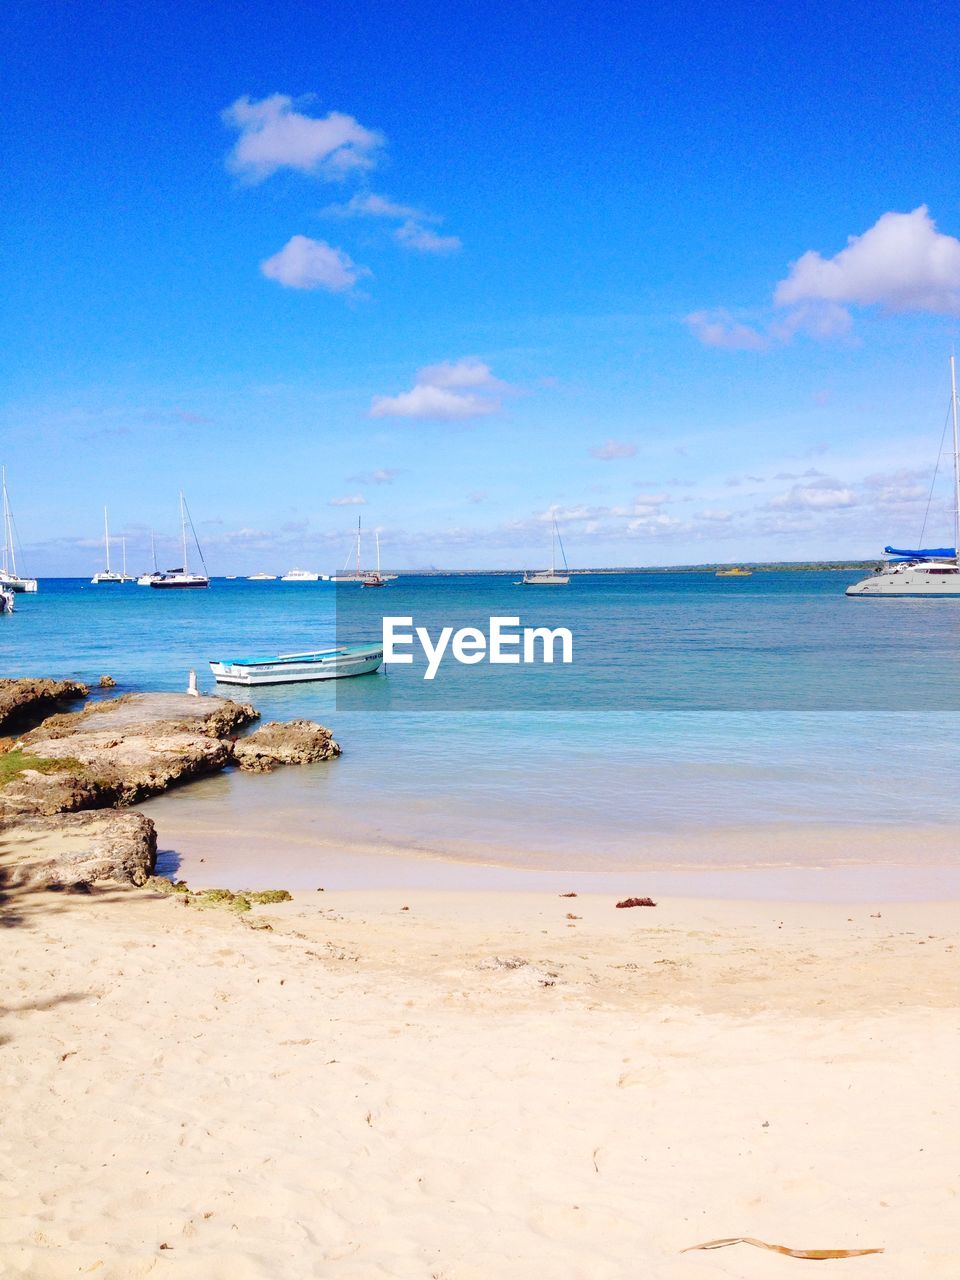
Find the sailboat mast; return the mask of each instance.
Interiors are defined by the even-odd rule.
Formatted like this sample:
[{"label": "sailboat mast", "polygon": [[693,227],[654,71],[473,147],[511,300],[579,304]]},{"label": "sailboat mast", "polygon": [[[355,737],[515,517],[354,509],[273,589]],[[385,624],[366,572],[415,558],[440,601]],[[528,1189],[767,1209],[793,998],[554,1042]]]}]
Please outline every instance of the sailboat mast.
[{"label": "sailboat mast", "polygon": [[151,531],[151,546],[154,572],[158,571],[156,554],[155,543],[155,536],[154,531]]},{"label": "sailboat mast", "polygon": [[361,575],[361,517],[358,516],[358,527],[356,553],[356,572],[358,579]]},{"label": "sailboat mast", "polygon": [[955,556],[960,564],[960,426],[958,426],[958,400],[957,391],[956,360],[955,355],[951,353],[951,393],[953,436],[954,466],[954,517],[955,539]]},{"label": "sailboat mast", "polygon": [[188,568],[186,530],[186,519],[184,499],[182,490],[179,495],[181,520],[182,544],[183,574],[188,574]]},{"label": "sailboat mast", "polygon": [[377,577],[380,577],[381,564],[380,557],[380,549],[379,530],[376,533],[376,545],[377,567]]},{"label": "sailboat mast", "polygon": [[551,558],[551,574],[556,574],[556,549],[557,529],[556,520],[554,517],[552,535]]},{"label": "sailboat mast", "polygon": [[122,578],[125,580],[127,576],[126,565],[125,536],[121,537],[122,551]]},{"label": "sailboat mast", "polygon": [[108,513],[105,505],[104,510],[105,548],[106,570],[109,574],[111,569],[110,562],[110,544],[108,522]]},{"label": "sailboat mast", "polygon": [[2,469],[2,484],[3,528],[4,540],[2,558],[2,568],[4,573],[9,573],[11,558],[12,564],[13,576],[16,576],[15,552],[13,547],[12,526],[7,492],[5,466]]}]

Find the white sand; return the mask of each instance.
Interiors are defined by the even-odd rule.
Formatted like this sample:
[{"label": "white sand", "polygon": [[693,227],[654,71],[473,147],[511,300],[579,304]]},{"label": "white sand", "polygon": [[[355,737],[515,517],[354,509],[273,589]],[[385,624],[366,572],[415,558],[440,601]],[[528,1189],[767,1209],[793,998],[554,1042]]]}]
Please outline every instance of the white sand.
[{"label": "white sand", "polygon": [[[960,1200],[956,908],[932,905],[867,907],[681,902],[619,912],[608,895],[562,899],[551,893],[323,893],[237,917],[134,891],[103,889],[88,897],[34,893],[5,904],[20,922],[2,932],[5,1003],[0,1061],[3,1095],[0,1275],[37,1277],[323,1278],[449,1280],[680,1280],[689,1277],[839,1277],[899,1280],[960,1276]],[[751,1235],[801,1248],[884,1246],[883,1255],[812,1264],[745,1247],[681,1254],[685,1245],[729,1235]],[[528,962],[497,968],[495,958]]]}]

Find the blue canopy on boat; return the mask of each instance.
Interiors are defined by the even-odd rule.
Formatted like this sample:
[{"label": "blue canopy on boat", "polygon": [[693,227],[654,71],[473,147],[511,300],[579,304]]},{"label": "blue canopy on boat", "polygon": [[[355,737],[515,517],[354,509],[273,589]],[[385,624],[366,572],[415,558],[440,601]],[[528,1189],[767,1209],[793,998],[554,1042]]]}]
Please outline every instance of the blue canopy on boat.
[{"label": "blue canopy on boat", "polygon": [[883,549],[885,554],[911,559],[932,558],[953,558],[956,554],[955,548],[934,548],[910,550],[899,549],[888,546]]}]

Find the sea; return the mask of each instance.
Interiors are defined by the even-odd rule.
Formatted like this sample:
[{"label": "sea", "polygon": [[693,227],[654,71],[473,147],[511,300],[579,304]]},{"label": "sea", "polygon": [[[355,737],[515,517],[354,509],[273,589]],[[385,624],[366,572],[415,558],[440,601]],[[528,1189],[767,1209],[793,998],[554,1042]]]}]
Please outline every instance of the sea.
[{"label": "sea", "polygon": [[[337,760],[255,776],[232,771],[172,791],[141,806],[157,823],[164,866],[172,873],[237,887],[276,884],[296,888],[377,883],[494,885],[534,874],[552,883],[628,887],[689,885],[796,892],[810,870],[832,873],[834,885],[869,883],[877,896],[924,897],[960,888],[955,836],[960,818],[960,609],[953,600],[848,600],[843,589],[861,574],[835,571],[764,571],[740,579],[690,571],[576,575],[565,588],[522,588],[514,575],[404,575],[377,591],[346,585],[214,579],[207,591],[161,592],[133,585],[93,586],[87,580],[47,579],[0,621],[0,674],[115,679],[116,691],[183,690],[195,670],[202,690],[255,703],[264,720],[314,719],[330,726],[343,749]],[[431,682],[418,644],[407,647],[415,661],[350,681],[243,689],[214,686],[209,660],[302,651],[348,641],[380,641],[384,615],[436,637],[442,627],[488,629],[491,617],[571,632],[572,661],[510,665],[460,664],[448,655]]]}]

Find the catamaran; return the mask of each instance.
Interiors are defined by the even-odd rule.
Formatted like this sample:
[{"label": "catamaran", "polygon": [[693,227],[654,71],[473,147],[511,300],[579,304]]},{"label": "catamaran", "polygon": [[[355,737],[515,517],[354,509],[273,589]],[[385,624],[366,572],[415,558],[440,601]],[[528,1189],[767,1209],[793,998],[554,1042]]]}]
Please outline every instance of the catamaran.
[{"label": "catamaran", "polygon": [[[570,580],[566,558],[555,517],[553,523],[551,566],[550,570],[532,571],[525,571],[522,578],[516,585],[528,585],[551,586],[567,585]],[[563,563],[563,572],[558,572],[556,564],[556,554],[558,543]]]},{"label": "catamaran", "polygon": [[951,411],[953,431],[953,505],[955,543],[954,547],[903,549],[887,546],[883,552],[892,558],[871,576],[847,587],[845,595],[853,597],[870,598],[890,597],[897,598],[960,598],[960,469],[960,414],[958,410],[958,400],[955,356],[950,359],[951,381]]},{"label": "catamaran", "polygon": [[296,568],[290,570],[282,576],[281,581],[287,583],[318,582],[322,580],[322,576],[318,573]]},{"label": "catamaran", "polygon": [[117,585],[134,580],[126,575],[125,552],[125,539],[123,539],[123,572],[119,573],[111,568],[110,551],[110,539],[107,508],[104,506],[104,525],[105,569],[96,573],[91,580],[91,585]]},{"label": "catamaran", "polygon": [[[206,573],[206,567],[193,524],[188,511],[182,490],[179,495],[181,523],[182,566],[168,570],[156,576],[151,575],[150,587],[157,589],[193,589],[209,587],[209,578]],[[188,522],[204,570],[203,574],[191,573],[189,569],[186,531]]]},{"label": "catamaran", "polygon": [[2,508],[3,528],[2,567],[0,567],[0,589],[16,593],[35,593],[38,588],[37,580],[20,576],[17,569],[16,560],[13,518],[9,503],[6,481],[5,466],[2,470]]},{"label": "catamaran", "polygon": [[226,659],[210,661],[210,668],[217,682],[238,685],[261,685],[337,679],[375,673],[383,662],[383,646],[353,645],[303,653],[285,654],[268,657]]}]

